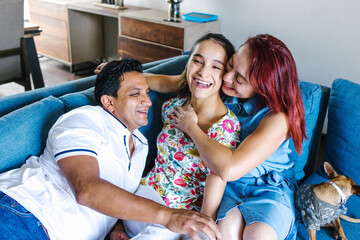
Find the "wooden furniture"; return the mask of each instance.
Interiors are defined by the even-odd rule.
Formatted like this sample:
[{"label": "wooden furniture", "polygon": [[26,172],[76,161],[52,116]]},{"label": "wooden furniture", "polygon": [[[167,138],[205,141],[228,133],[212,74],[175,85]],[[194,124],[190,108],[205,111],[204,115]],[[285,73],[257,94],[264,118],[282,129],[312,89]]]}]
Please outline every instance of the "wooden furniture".
[{"label": "wooden furniture", "polygon": [[40,66],[34,40],[33,36],[39,36],[42,31],[39,26],[39,25],[28,22],[24,22],[24,37],[26,44],[28,62],[29,62],[30,71],[32,79],[32,82],[35,89],[40,88],[45,86]]},{"label": "wooden furniture", "polygon": [[115,9],[98,6],[93,4],[95,2],[81,2],[68,4],[69,35],[70,39],[71,64],[76,64],[95,59],[112,59],[118,58],[117,51],[118,21],[119,13],[136,11],[145,9],[147,8],[132,6],[128,6],[124,9]]},{"label": "wooden furniture", "polygon": [[168,12],[155,9],[147,9],[149,10],[119,13],[119,26],[118,49],[118,53],[121,58],[130,57],[138,59],[140,62],[145,63],[174,56],[182,54],[185,51],[191,50],[193,43],[204,34],[208,32],[219,32],[220,26],[219,20],[206,23],[201,23],[186,21],[182,21],[179,23],[165,21],[163,20],[168,18]]},{"label": "wooden furniture", "polygon": [[67,64],[71,63],[69,47],[68,27],[67,10],[67,1],[60,1],[52,0],[54,1],[38,0],[29,0],[30,18],[33,23],[40,25],[43,31],[40,37],[36,38],[35,41],[37,48],[38,52],[43,55]]},{"label": "wooden furniture", "polygon": [[71,73],[76,70],[76,66],[80,66],[84,62],[111,57],[117,57],[118,16],[119,12],[142,10],[146,8],[129,6],[125,9],[114,9],[97,6],[93,4],[97,0],[29,0],[31,21],[40,25],[43,31],[41,37],[35,39],[36,45],[39,53],[50,58],[57,60],[65,64],[70,66]]}]

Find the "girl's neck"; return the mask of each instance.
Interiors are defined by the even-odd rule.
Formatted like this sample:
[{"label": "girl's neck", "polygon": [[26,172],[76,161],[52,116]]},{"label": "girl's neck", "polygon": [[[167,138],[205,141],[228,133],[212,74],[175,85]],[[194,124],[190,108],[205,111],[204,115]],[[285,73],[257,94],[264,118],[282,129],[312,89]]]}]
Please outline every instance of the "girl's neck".
[{"label": "girl's neck", "polygon": [[227,109],[220,97],[219,95],[215,96],[204,99],[205,98],[198,98],[191,96],[186,101],[183,106],[186,107],[190,104],[191,104],[195,111],[198,117],[198,124],[201,129],[205,132],[214,124],[222,118],[223,116],[227,114]]}]

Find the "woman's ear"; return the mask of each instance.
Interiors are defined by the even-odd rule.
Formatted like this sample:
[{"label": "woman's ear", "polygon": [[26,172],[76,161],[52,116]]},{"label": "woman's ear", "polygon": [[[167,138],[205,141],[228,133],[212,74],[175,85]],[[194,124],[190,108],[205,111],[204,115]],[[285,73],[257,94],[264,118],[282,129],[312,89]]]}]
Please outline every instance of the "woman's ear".
[{"label": "woman's ear", "polygon": [[108,95],[102,95],[100,99],[101,102],[103,107],[108,111],[111,113],[112,113],[114,109],[113,102],[113,97]]}]

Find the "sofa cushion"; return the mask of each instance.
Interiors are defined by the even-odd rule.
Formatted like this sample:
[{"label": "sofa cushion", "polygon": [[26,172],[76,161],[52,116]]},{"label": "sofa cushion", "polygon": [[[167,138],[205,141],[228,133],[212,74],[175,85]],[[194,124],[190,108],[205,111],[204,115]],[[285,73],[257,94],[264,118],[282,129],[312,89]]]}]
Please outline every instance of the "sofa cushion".
[{"label": "sofa cushion", "polygon": [[[325,111],[323,111],[322,115],[323,116],[319,115],[321,107],[326,104],[321,101],[323,92],[320,85],[308,82],[300,81],[299,85],[301,90],[302,97],[303,99],[305,112],[306,132],[308,139],[304,139],[303,144],[303,150],[301,154],[297,154],[292,139],[290,142],[290,148],[292,151],[290,154],[290,158],[294,160],[295,166],[294,164],[295,178],[300,181],[305,175],[304,168],[308,161],[315,161],[315,156],[310,155],[312,147],[315,141],[319,141],[320,137],[321,131],[317,133],[317,136],[315,136],[316,128],[318,127],[322,129],[322,123],[321,126],[317,126],[317,123],[322,122],[325,116]],[[322,121],[318,120],[320,116]],[[316,148],[318,145],[316,143]]]},{"label": "sofa cushion", "polygon": [[147,69],[143,71],[147,73],[161,74],[172,75],[176,75],[181,74],[184,70],[188,59],[188,55],[181,55],[170,59],[166,61],[160,61],[160,64],[157,64],[157,65]]},{"label": "sofa cushion", "polygon": [[35,102],[47,97],[51,95],[57,97],[61,96],[68,93],[73,92],[79,91],[90,88],[92,85],[93,87],[95,82],[96,76],[95,76],[91,76],[79,79],[49,87],[41,88],[25,92],[4,97],[1,98],[0,105],[0,116],[2,116],[24,106],[28,105]]},{"label": "sofa cushion", "polygon": [[335,171],[350,177],[358,184],[360,184],[360,176],[359,172],[360,166],[360,109],[360,85],[350,81],[342,79],[336,79],[332,85],[328,111],[328,124],[326,140],[326,147],[325,160],[329,162],[334,167]]},{"label": "sofa cushion", "polygon": [[[174,60],[182,56],[181,54],[181,56],[176,56],[168,58],[162,59],[155,61],[150,62],[142,64],[144,72],[145,70],[146,72],[146,70],[154,67],[163,63],[167,63],[166,62]],[[189,52],[185,52],[183,55],[187,55],[189,54]]]},{"label": "sofa cushion", "polygon": [[0,172],[13,168],[21,166],[27,158],[32,155],[40,155],[45,147],[48,132],[59,116],[64,113],[64,107],[63,102],[52,96],[50,96],[42,100],[19,109],[8,114],[0,118]]},{"label": "sofa cushion", "polygon": [[96,105],[96,103],[94,93],[94,87],[89,88],[89,89],[78,92],[70,93],[60,97],[59,99],[63,101],[64,103],[65,108],[65,112],[67,112],[78,107],[86,105]]}]

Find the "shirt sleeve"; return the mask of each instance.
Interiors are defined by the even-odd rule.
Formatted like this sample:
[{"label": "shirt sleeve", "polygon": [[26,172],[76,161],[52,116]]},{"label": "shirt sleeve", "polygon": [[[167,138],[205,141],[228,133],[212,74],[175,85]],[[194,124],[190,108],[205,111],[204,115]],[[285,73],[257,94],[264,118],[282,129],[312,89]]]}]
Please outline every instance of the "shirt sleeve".
[{"label": "shirt sleeve", "polygon": [[173,114],[173,110],[176,104],[176,99],[174,98],[168,100],[163,103],[161,116],[163,123],[164,124],[171,121],[169,115],[171,115]]},{"label": "shirt sleeve", "polygon": [[83,109],[79,110],[76,109],[69,113],[62,116],[49,133],[48,144],[52,145],[53,154],[56,161],[66,157],[77,155],[89,155],[97,158],[98,152],[104,136],[102,125],[103,120],[98,112],[94,111],[87,111]]},{"label": "shirt sleeve", "polygon": [[240,129],[241,129],[239,120],[237,118],[234,113],[229,110],[229,112],[223,120],[223,121],[219,122],[219,123],[216,128],[211,134],[210,132],[210,137],[214,140],[227,147],[231,149],[231,150],[235,150],[239,141]]}]

